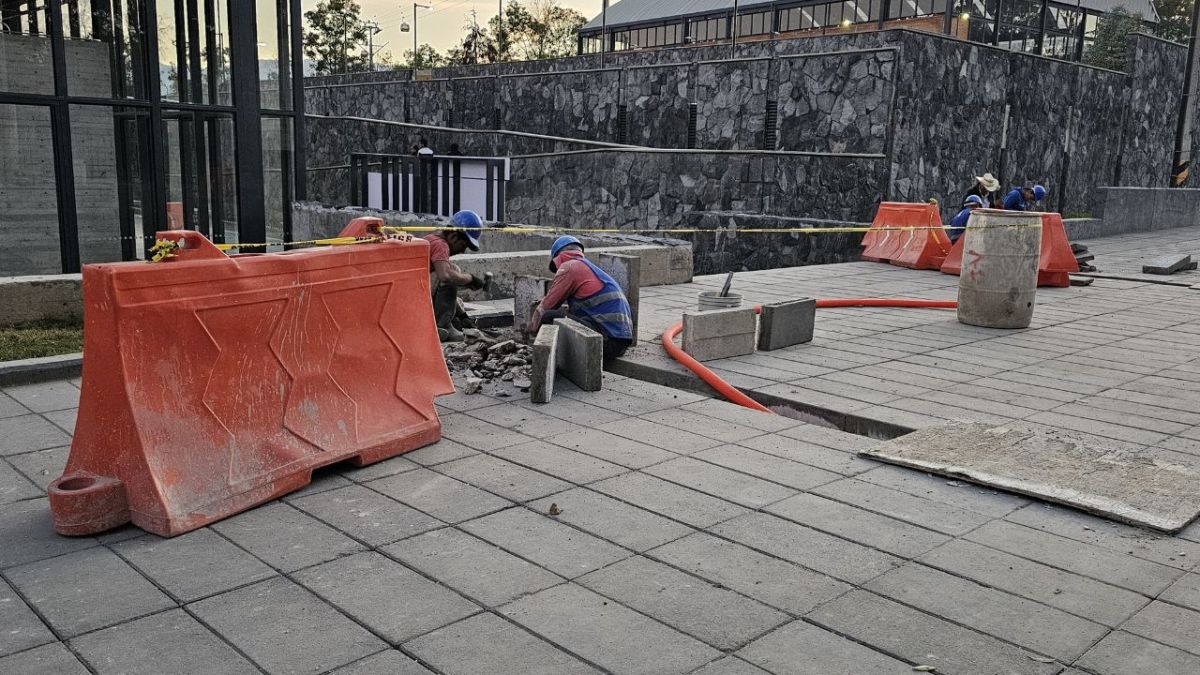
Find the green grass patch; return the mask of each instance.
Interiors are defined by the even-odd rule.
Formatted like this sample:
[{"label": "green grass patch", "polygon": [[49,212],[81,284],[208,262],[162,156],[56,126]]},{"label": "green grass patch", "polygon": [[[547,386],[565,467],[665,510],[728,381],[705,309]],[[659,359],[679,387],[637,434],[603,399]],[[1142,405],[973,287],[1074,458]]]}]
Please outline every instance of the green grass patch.
[{"label": "green grass patch", "polygon": [[42,357],[81,352],[83,345],[83,327],[81,322],[75,322],[56,320],[47,320],[22,324],[7,328],[0,328],[0,361],[6,361]]}]

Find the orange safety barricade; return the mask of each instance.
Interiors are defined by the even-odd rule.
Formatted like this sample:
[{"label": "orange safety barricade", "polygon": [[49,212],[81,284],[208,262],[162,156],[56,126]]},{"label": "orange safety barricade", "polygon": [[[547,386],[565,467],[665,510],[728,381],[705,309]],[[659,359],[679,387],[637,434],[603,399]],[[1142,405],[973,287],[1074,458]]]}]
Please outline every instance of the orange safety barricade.
[{"label": "orange safety barricade", "polygon": [[[1080,270],[1071,249],[1060,213],[1042,213],[1041,251],[1039,261],[1038,286],[1047,287],[1066,287],[1070,285],[1069,274]],[[964,243],[966,238],[964,233],[956,242],[940,268],[943,273],[959,276],[961,269]]]},{"label": "orange safety barricade", "polygon": [[[934,230],[904,230],[891,228],[917,227],[922,228],[941,227],[941,218],[936,205],[896,202],[881,202],[871,226],[872,230],[865,234],[862,243],[864,250],[862,256],[863,260],[879,262],[889,262],[893,260],[901,260],[900,264],[907,266],[921,262],[921,255],[930,240],[925,234]],[[913,245],[918,245],[914,252]]]},{"label": "orange safety barricade", "polygon": [[183,202],[167,202],[167,229],[172,230],[181,230],[185,228],[185,223],[183,206]]},{"label": "orange safety barricade", "polygon": [[64,474],[49,486],[54,529],[66,535],[89,535],[129,522],[162,536],[176,536],[308,485],[314,468],[346,460],[359,467],[438,441],[442,430],[432,399],[453,391],[435,327],[428,276],[428,245],[424,240],[392,241],[267,254],[226,255],[194,231],[158,232],[158,239],[177,242],[178,248],[164,262],[100,264],[84,266],[85,344],[81,401],[74,439]]}]

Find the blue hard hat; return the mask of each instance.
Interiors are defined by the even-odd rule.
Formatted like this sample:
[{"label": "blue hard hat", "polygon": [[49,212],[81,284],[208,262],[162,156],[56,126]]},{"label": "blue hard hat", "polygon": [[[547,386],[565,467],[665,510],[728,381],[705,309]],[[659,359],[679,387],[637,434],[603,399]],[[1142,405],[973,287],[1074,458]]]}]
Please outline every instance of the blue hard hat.
[{"label": "blue hard hat", "polygon": [[467,238],[469,248],[473,251],[478,251],[480,247],[480,238],[482,234],[483,224],[482,220],[475,212],[468,210],[464,210],[456,213],[451,217],[451,225],[459,231]]},{"label": "blue hard hat", "polygon": [[1041,201],[1047,196],[1047,192],[1046,188],[1041,185],[1035,185],[1033,188],[1033,192],[1036,200]]},{"label": "blue hard hat", "polygon": [[970,195],[966,197],[963,203],[964,208],[972,204],[980,206],[985,206],[985,205],[982,199],[979,195]]},{"label": "blue hard hat", "polygon": [[572,245],[576,245],[583,249],[584,247],[582,243],[576,238],[567,234],[556,239],[550,250],[550,255],[551,259],[556,258],[562,251],[565,247]]}]

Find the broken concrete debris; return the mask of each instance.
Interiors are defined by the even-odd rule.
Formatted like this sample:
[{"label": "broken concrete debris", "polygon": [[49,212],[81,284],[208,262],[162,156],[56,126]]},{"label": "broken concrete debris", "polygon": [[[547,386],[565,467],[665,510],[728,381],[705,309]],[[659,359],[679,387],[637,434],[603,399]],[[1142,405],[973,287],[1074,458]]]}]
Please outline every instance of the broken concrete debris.
[{"label": "broken concrete debris", "polygon": [[1142,272],[1145,274],[1169,275],[1186,269],[1192,262],[1190,255],[1182,254],[1172,254],[1157,258],[1147,264],[1143,265]]},{"label": "broken concrete debris", "polygon": [[448,368],[452,374],[464,376],[463,394],[478,394],[485,383],[494,381],[511,382],[519,389],[528,390],[530,386],[530,364],[532,360],[532,349],[518,340],[519,336],[513,331],[500,331],[490,332],[477,329],[465,329],[463,342],[443,343],[443,354]]}]

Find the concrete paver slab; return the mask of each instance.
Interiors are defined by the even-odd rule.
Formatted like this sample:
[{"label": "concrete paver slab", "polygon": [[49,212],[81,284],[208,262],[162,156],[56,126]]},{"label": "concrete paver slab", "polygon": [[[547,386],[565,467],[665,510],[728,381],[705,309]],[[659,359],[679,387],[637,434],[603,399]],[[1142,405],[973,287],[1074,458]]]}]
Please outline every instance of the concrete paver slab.
[{"label": "concrete paver slab", "polygon": [[5,393],[31,411],[38,413],[76,408],[79,404],[80,390],[69,382],[64,380],[5,387]]},{"label": "concrete paver slab", "polygon": [[454,523],[467,520],[508,507],[511,502],[455,479],[424,469],[377,480],[366,485],[370,488],[446,522]]},{"label": "concrete paver slab", "polygon": [[286,572],[290,572],[362,550],[363,546],[345,535],[291,506],[281,503],[272,503],[237,515],[211,525],[215,530],[276,569]]},{"label": "concrete paver slab", "polygon": [[966,509],[958,508],[858,479],[843,479],[814,488],[813,494],[865,509],[945,534],[955,536],[964,534],[989,521],[991,517]]},{"label": "concrete paver slab", "polygon": [[1200,672],[1200,657],[1126,632],[1116,631],[1109,635],[1078,660],[1077,665],[1100,675],[1126,675],[1139,672],[1186,673]]},{"label": "concrete paver slab", "polygon": [[1161,600],[1173,603],[1193,610],[1200,611],[1200,573],[1192,573],[1181,578],[1159,596]]},{"label": "concrete paver slab", "polygon": [[779,434],[769,434],[742,441],[738,444],[758,451],[846,476],[855,475],[879,466],[876,461],[852,453],[798,440]]},{"label": "concrete paver slab", "polygon": [[631,555],[619,547],[560,523],[549,517],[518,507],[464,523],[461,528],[569,579],[577,577]]},{"label": "concrete paver slab", "polygon": [[720,441],[674,428],[668,433],[664,433],[663,425],[640,417],[632,417],[596,426],[599,430],[676,453],[689,454],[719,445]]},{"label": "concrete paver slab", "polygon": [[641,473],[630,473],[593,484],[594,489],[617,499],[695,527],[704,528],[749,512],[744,507]]},{"label": "concrete paver slab", "polygon": [[796,494],[795,490],[745,474],[736,472],[713,464],[686,457],[682,457],[643,469],[645,473],[751,508],[759,508],[779,501]]},{"label": "concrete paver slab", "polygon": [[856,479],[932,501],[993,518],[1002,517],[1029,503],[1030,499],[960,481],[948,480],[944,477],[890,465],[876,465],[872,470],[857,475]]},{"label": "concrete paver slab", "polygon": [[52,642],[57,639],[49,629],[13,590],[8,584],[0,579],[0,626],[5,627],[0,634],[0,657],[29,649]]},{"label": "concrete paver slab", "polygon": [[547,475],[496,457],[485,455],[479,455],[453,461],[437,466],[437,471],[516,502],[525,502],[567,489],[570,484]]},{"label": "concrete paver slab", "polygon": [[86,667],[61,643],[53,643],[5,657],[0,657],[0,673],[18,673],[22,675],[91,675]]},{"label": "concrete paver slab", "polygon": [[724,445],[695,453],[694,458],[733,470],[745,473],[795,489],[808,489],[838,480],[841,475],[805,464],[736,445]]},{"label": "concrete paver slab", "polygon": [[444,526],[441,521],[364,486],[354,485],[291,501],[293,506],[345,533],[372,546],[379,546]]},{"label": "concrete paver slab", "polygon": [[777,675],[855,675],[866,672],[900,672],[912,671],[910,666],[889,656],[803,621],[795,621],[755,641],[738,652],[738,656]]},{"label": "concrete paver slab", "polygon": [[385,649],[387,644],[299,585],[282,578],[275,578],[200,601],[189,606],[191,612],[268,672],[309,673],[315,675],[352,662]]},{"label": "concrete paver slab", "polygon": [[0,457],[40,450],[70,444],[70,436],[54,424],[39,415],[29,414],[4,419],[4,434],[0,436]]},{"label": "concrete paver slab", "polygon": [[54,532],[47,499],[39,498],[17,502],[0,509],[0,569],[34,561],[45,559],[94,546],[98,543],[95,538],[87,537],[70,538],[61,536]]},{"label": "concrete paver slab", "polygon": [[531,503],[531,507],[542,513],[549,513],[551,505],[557,505],[559,512],[555,517],[558,521],[566,523],[621,546],[640,552],[679,538],[693,532],[691,528],[648,511],[588,489],[577,488]]},{"label": "concrete paver slab", "polygon": [[61,476],[64,470],[69,452],[69,447],[64,446],[15,455],[11,455],[5,458],[9,463],[43,491],[48,490],[49,483]]},{"label": "concrete paver slab", "polygon": [[581,428],[576,430],[545,439],[550,443],[581,452],[615,464],[630,468],[640,468],[676,457],[675,453],[650,445],[611,434],[597,429]]},{"label": "concrete paver slab", "polygon": [[406,647],[422,659],[448,673],[459,675],[491,675],[501,673],[518,673],[530,675],[570,675],[599,673],[595,668],[494,614],[484,613],[440,629],[408,643]]},{"label": "concrete paver slab", "polygon": [[24,475],[18,471],[6,461],[0,458],[0,506],[19,501],[40,497],[45,492],[40,489]]},{"label": "concrete paver slab", "polygon": [[181,602],[189,602],[271,577],[276,573],[267,565],[228,541],[209,528],[203,528],[169,539],[146,535],[115,544],[113,550],[156,584]]},{"label": "concrete paver slab", "polygon": [[795,522],[906,558],[915,557],[936,547],[948,540],[947,536],[939,533],[812,494],[801,494],[766,507],[765,511]]},{"label": "concrete paver slab", "polygon": [[159,675],[165,673],[207,675],[247,675],[261,672],[227,644],[182,610],[174,609],[75,638],[70,643],[97,673],[119,675]]},{"label": "concrete paver slab", "polygon": [[585,484],[627,472],[626,468],[589,455],[571,450],[543,441],[536,441],[516,446],[512,446],[495,451],[494,455],[519,465],[561,478],[576,484]]},{"label": "concrete paver slab", "polygon": [[409,452],[402,456],[404,459],[423,466],[430,466],[477,454],[478,452],[459,443],[442,438],[438,443]]},{"label": "concrete paver slab", "polygon": [[1141,610],[1138,614],[1121,626],[1122,630],[1172,646],[1200,657],[1200,612],[1159,601],[1154,601]]},{"label": "concrete paver slab", "polygon": [[416,661],[399,651],[395,649],[384,651],[352,663],[332,671],[330,675],[432,675],[433,671],[429,670]]}]

